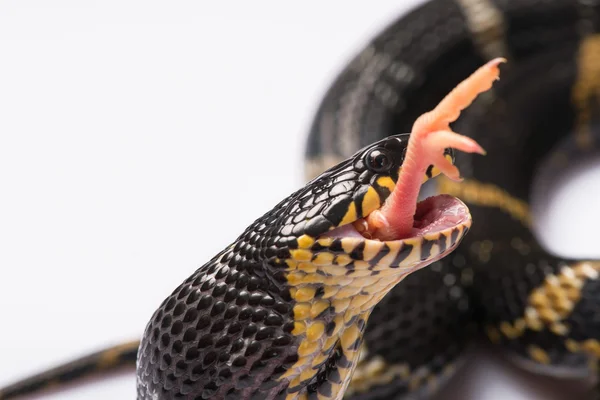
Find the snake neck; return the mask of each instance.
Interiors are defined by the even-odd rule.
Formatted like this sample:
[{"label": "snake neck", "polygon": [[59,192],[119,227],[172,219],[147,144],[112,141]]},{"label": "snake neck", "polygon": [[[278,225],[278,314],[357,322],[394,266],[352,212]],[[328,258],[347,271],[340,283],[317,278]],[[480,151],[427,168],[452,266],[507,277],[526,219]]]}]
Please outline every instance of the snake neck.
[{"label": "snake neck", "polygon": [[[379,261],[375,261],[378,253],[369,248],[363,248],[363,253],[373,261],[353,260],[346,254],[336,256],[326,253],[313,258],[317,263],[292,259],[286,260],[289,289],[293,304],[294,327],[292,334],[299,339],[297,352],[298,360],[281,378],[289,380],[289,393],[306,393],[312,390],[320,392],[321,385],[329,385],[333,393],[343,393],[348,384],[361,352],[364,330],[372,310],[378,302],[411,271],[404,268],[394,268],[386,265],[400,253],[399,249],[391,251],[390,257],[379,257]],[[331,379],[332,370],[335,376]]]}]

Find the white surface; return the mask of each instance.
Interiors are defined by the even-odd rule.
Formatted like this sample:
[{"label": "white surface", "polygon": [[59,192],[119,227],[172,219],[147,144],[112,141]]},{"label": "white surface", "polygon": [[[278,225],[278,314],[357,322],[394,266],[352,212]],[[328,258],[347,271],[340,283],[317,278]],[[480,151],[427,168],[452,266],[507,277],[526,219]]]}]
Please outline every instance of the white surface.
[{"label": "white surface", "polygon": [[[0,1],[0,385],[104,345],[139,336],[156,305],[198,266],[231,241],[248,224],[301,184],[301,159],[308,127],[320,97],[336,73],[368,38],[413,3],[394,0],[359,2],[311,0],[295,6],[274,1],[172,2],[107,0],[97,1],[18,1]],[[568,384],[556,383],[542,391],[550,380],[535,378],[479,353],[452,385],[455,399],[568,399]],[[50,399],[135,399],[133,373],[46,397]],[[566,208],[570,216],[590,219],[590,210]],[[596,234],[586,241],[588,248],[597,249]],[[598,170],[586,182],[599,182]],[[265,188],[264,181],[280,182]],[[584,238],[583,226],[575,232]]]}]

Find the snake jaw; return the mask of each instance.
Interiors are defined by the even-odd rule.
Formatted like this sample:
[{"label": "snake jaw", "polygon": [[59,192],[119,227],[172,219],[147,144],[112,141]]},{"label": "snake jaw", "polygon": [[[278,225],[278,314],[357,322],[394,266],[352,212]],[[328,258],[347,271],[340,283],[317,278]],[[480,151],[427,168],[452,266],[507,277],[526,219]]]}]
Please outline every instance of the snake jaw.
[{"label": "snake jaw", "polygon": [[[405,273],[409,273],[426,266],[442,258],[455,249],[471,226],[472,220],[468,207],[458,198],[444,194],[430,197],[417,203],[416,211],[413,226],[409,236],[389,239],[383,239],[378,237],[369,226],[368,218],[362,218],[352,223],[336,228],[321,236],[324,237],[339,238],[350,247],[355,247],[361,242],[365,242],[365,247],[387,248],[397,252],[395,257],[385,257],[378,260],[377,268],[398,268]],[[372,262],[372,259],[363,261]]]}]

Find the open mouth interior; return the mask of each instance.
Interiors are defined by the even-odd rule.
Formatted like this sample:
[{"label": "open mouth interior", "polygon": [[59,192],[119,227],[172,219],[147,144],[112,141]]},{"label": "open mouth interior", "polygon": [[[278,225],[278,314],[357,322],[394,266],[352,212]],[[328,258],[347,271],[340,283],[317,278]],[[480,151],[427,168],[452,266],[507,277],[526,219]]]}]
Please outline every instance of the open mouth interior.
[{"label": "open mouth interior", "polygon": [[[467,206],[461,201],[455,197],[444,194],[429,197],[417,203],[412,229],[408,235],[401,235],[391,240],[402,240],[410,238],[421,237],[428,234],[444,231],[465,223],[469,220],[469,212]],[[326,233],[324,236],[333,237],[351,237],[364,238],[372,240],[388,241],[389,238],[379,238],[376,231],[373,235],[368,225],[367,219],[361,218],[353,223],[339,227]]]}]

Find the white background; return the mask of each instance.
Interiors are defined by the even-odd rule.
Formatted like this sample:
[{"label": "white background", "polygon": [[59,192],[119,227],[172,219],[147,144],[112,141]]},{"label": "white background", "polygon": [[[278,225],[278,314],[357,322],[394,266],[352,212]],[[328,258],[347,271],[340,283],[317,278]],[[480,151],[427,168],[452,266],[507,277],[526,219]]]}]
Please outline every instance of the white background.
[{"label": "white background", "polygon": [[[233,240],[242,229],[302,183],[302,158],[307,130],[321,96],[337,72],[370,37],[414,3],[397,0],[351,2],[310,0],[294,6],[280,1],[165,2],[147,1],[17,1],[0,1],[0,385],[94,349],[139,336],[154,309],[171,290],[210,257]],[[476,353],[443,398],[468,400],[517,399],[565,399],[578,382],[563,383],[533,376],[513,368],[496,357]],[[590,218],[589,199],[568,185],[548,207],[554,217],[544,226],[546,235],[566,235],[572,245],[560,250],[599,255],[597,243],[585,235],[583,221]],[[46,398],[77,399],[135,399],[133,372],[112,379],[89,384]],[[573,183],[589,193],[591,182],[598,182],[600,175],[596,172]],[[568,228],[582,224],[574,235]]]}]

